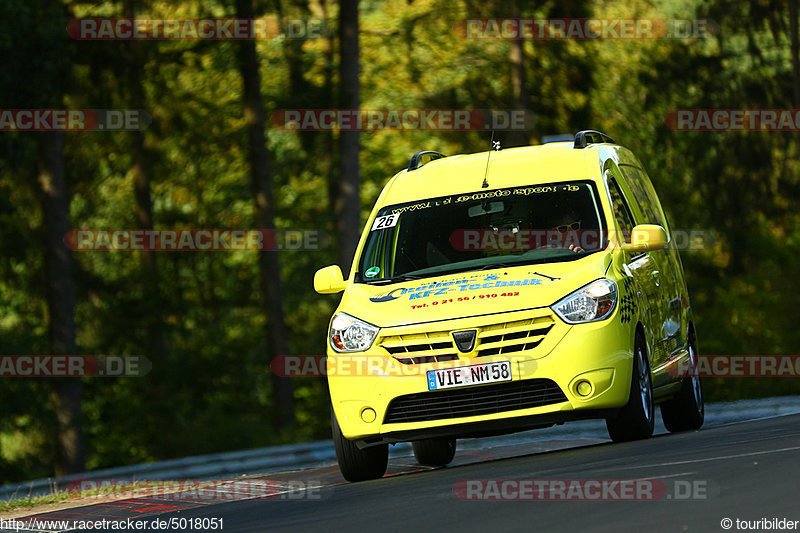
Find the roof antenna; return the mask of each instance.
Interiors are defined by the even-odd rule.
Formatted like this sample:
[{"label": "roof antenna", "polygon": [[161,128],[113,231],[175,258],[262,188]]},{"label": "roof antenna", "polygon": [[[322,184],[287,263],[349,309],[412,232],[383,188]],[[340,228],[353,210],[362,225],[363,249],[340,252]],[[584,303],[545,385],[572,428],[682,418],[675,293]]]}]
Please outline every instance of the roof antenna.
[{"label": "roof antenna", "polygon": [[497,141],[494,140],[494,130],[492,130],[491,138],[490,142],[491,146],[491,150],[489,152],[487,159],[487,163],[485,171],[484,179],[482,184],[482,188],[488,188],[489,184],[488,183],[488,172],[490,159],[492,151],[501,151],[501,145],[499,140]]}]

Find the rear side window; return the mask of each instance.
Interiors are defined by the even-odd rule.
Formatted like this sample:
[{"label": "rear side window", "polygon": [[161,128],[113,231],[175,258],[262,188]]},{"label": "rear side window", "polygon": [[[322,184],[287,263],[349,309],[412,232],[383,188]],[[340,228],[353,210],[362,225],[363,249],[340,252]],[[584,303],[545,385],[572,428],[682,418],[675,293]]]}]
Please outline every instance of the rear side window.
[{"label": "rear side window", "polygon": [[666,229],[668,228],[661,206],[655,191],[649,179],[641,169],[628,165],[620,165],[620,168],[644,218],[644,222],[659,225]]}]

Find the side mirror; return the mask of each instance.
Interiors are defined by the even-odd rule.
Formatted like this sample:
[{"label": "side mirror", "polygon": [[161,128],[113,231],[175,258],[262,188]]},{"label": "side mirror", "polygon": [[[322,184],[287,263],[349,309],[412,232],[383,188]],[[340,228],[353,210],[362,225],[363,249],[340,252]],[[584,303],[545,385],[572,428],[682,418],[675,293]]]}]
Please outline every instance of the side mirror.
[{"label": "side mirror", "polygon": [[341,269],[338,265],[330,265],[317,271],[314,276],[314,288],[317,293],[324,294],[332,294],[340,292],[344,290],[346,285]]},{"label": "side mirror", "polygon": [[621,248],[626,251],[635,253],[652,251],[661,249],[665,247],[667,243],[667,235],[665,230],[661,225],[647,224],[641,224],[634,227],[631,234],[631,243],[622,243]]}]

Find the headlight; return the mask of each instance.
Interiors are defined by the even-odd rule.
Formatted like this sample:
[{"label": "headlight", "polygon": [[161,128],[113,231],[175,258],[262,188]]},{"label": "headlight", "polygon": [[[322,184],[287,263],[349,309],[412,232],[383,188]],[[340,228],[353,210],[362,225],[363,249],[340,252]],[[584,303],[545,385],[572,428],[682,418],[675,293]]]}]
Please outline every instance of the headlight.
[{"label": "headlight", "polygon": [[613,281],[606,279],[598,279],[567,296],[551,307],[565,322],[572,324],[582,323],[602,320],[608,317],[614,310],[617,299],[617,287]]},{"label": "headlight", "polygon": [[371,346],[379,330],[379,328],[349,315],[342,313],[337,313],[333,318],[330,328],[329,337],[331,345],[336,352],[346,352],[365,351]]}]

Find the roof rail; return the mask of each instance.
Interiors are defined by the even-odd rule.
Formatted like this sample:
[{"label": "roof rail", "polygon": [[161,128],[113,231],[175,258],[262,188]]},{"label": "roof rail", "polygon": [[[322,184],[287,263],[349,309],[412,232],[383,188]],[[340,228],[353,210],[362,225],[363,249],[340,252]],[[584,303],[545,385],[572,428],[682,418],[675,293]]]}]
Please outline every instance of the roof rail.
[{"label": "roof rail", "polygon": [[591,144],[600,143],[615,143],[614,139],[602,132],[595,130],[583,130],[576,133],[574,143],[574,149],[582,149]]},{"label": "roof rail", "polygon": [[574,135],[570,133],[563,133],[561,134],[556,134],[546,135],[541,137],[540,144],[546,144],[556,142],[570,142],[574,141]]},{"label": "roof rail", "polygon": [[[445,155],[439,152],[433,151],[421,151],[416,153],[412,156],[407,170],[410,172],[415,170],[434,160],[443,158],[447,157]],[[423,161],[424,157],[428,157],[428,159]]]}]

